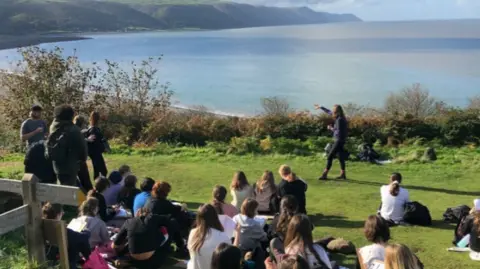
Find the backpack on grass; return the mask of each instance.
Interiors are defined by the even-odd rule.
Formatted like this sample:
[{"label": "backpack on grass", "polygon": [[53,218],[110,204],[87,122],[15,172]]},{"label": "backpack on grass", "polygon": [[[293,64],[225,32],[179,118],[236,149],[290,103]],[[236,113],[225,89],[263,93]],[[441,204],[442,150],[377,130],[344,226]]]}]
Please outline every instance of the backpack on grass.
[{"label": "backpack on grass", "polygon": [[432,219],[429,211],[427,207],[418,202],[408,202],[405,206],[404,217],[404,221],[408,223],[413,225],[426,226],[431,226],[432,224]]},{"label": "backpack on grass", "polygon": [[454,223],[458,223],[464,216],[469,215],[471,208],[466,205],[462,205],[455,207],[451,208],[447,208],[447,209],[443,215],[443,219],[445,222]]}]

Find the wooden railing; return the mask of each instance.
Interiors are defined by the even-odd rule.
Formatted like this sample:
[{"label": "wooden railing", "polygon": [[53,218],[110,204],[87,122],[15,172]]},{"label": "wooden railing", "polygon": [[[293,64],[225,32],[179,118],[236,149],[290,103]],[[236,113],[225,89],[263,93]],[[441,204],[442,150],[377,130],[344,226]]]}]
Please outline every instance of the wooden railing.
[{"label": "wooden railing", "polygon": [[68,269],[69,267],[67,248],[66,227],[64,221],[48,220],[42,220],[42,211],[41,206],[43,202],[48,202],[74,206],[78,206],[85,198],[83,192],[77,187],[66,186],[40,183],[37,177],[31,174],[25,174],[22,180],[0,179],[0,191],[4,191],[22,195],[24,205],[4,213],[0,215],[0,236],[23,226],[25,226],[26,238],[26,245],[29,261],[41,264],[45,263],[45,241],[58,246],[60,253],[60,267],[63,269]]}]

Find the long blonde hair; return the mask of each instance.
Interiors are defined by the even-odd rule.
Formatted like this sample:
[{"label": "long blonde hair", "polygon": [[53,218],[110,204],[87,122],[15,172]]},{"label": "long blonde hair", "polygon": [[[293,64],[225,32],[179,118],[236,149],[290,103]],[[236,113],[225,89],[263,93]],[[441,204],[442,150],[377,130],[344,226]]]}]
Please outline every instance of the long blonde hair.
[{"label": "long blonde hair", "polygon": [[257,181],[256,186],[256,190],[258,193],[262,193],[265,188],[270,187],[270,188],[274,193],[276,190],[276,188],[274,176],[272,171],[266,170],[263,174],[261,178]]},{"label": "long blonde hair", "polygon": [[386,247],[385,254],[385,269],[420,269],[420,267],[417,259],[415,256],[407,246],[402,244],[391,244]]}]

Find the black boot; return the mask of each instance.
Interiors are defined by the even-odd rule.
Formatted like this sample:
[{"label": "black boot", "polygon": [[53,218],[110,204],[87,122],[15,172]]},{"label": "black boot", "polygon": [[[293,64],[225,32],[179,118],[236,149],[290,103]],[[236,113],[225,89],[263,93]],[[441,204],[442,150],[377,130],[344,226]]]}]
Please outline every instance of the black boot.
[{"label": "black boot", "polygon": [[319,179],[320,180],[327,180],[328,178],[328,172],[330,172],[326,169],[325,169],[322,175]]},{"label": "black boot", "polygon": [[347,180],[346,174],[344,170],[342,170],[340,176],[339,176],[335,179],[340,179]]}]

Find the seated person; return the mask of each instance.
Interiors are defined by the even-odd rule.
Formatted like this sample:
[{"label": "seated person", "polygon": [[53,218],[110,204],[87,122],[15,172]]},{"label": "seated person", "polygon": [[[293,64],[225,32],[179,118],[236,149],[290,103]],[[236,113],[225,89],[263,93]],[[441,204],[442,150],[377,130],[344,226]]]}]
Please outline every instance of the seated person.
[{"label": "seated person", "polygon": [[106,201],[107,206],[112,206],[117,204],[118,193],[119,193],[123,186],[123,179],[122,174],[118,171],[115,171],[111,172],[108,178],[110,185],[103,193],[103,195]]},{"label": "seated person", "polygon": [[298,214],[298,203],[294,196],[287,195],[282,198],[280,205],[280,213],[275,215],[271,223],[269,231],[269,236],[272,238],[279,238],[282,243],[285,239],[285,236],[287,232],[288,225],[290,221],[294,215]]},{"label": "seated person", "polygon": [[389,244],[385,250],[385,259],[384,261],[385,269],[407,268],[410,269],[423,269],[424,267],[420,261],[406,245],[400,244]]},{"label": "seated person", "polygon": [[121,206],[125,209],[132,211],[135,197],[141,192],[137,187],[136,189],[137,180],[136,176],[132,175],[128,175],[124,180],[124,186],[123,186],[118,194],[117,200],[117,204]]},{"label": "seated person", "polygon": [[134,200],[133,211],[134,216],[138,210],[144,207],[148,200],[151,196],[151,192],[155,182],[152,178],[145,178],[142,182],[140,186],[141,193],[140,193],[136,196]]},{"label": "seated person", "polygon": [[282,180],[278,186],[278,193],[280,197],[287,195],[291,195],[295,197],[298,203],[299,207],[299,213],[306,214],[306,192],[308,186],[305,181],[298,177],[292,171],[290,167],[286,165],[282,165],[279,170],[279,173],[282,179]]},{"label": "seated person", "polygon": [[265,171],[261,179],[256,182],[253,187],[254,191],[254,196],[255,200],[259,203],[259,209],[258,207],[259,214],[263,214],[267,215],[271,213],[270,210],[270,203],[272,196],[277,194],[277,187],[275,184],[274,174],[270,171]]},{"label": "seated person", "polygon": [[68,228],[69,228],[77,232],[81,232],[88,231],[90,234],[89,243],[91,248],[93,249],[97,246],[105,246],[105,244],[109,243],[110,239],[106,224],[101,219],[97,217],[99,209],[99,203],[97,199],[92,197],[88,197],[86,201],[83,202],[79,208],[79,217],[74,219],[69,223]]},{"label": "seated person", "polygon": [[230,204],[224,202],[227,194],[227,190],[224,186],[216,185],[213,191],[213,199],[212,204],[215,208],[216,209],[218,214],[221,215],[225,215],[231,218],[232,218],[238,214],[238,211],[236,207]]},{"label": "seated person", "polygon": [[280,255],[276,258],[277,262],[272,261],[270,257],[265,260],[265,268],[268,269],[293,269],[291,268],[300,269],[311,269],[308,263],[302,256],[298,255]]},{"label": "seated person", "polygon": [[169,227],[174,227],[179,228],[174,232],[169,230],[169,234],[172,235],[177,246],[178,251],[181,255],[188,253],[183,238],[182,234],[188,234],[190,230],[191,226],[191,222],[187,213],[181,206],[174,205],[172,202],[167,199],[168,196],[171,191],[171,187],[169,183],[161,181],[155,183],[152,189],[152,196],[147,202],[145,206],[146,209],[153,214],[164,216],[168,216],[172,223]]},{"label": "seated person", "polygon": [[136,268],[143,269],[159,268],[165,260],[168,249],[168,245],[165,234],[162,230],[170,225],[168,217],[151,214],[144,208],[143,208],[137,212],[136,217],[126,220],[119,232],[113,243],[113,247],[120,256],[123,253],[129,253],[131,265]]},{"label": "seated person", "polygon": [[476,261],[480,261],[480,212],[476,211],[473,215],[474,215],[472,229],[470,235],[470,240],[469,245],[471,250],[470,257],[471,259]]},{"label": "seated person", "polygon": [[480,212],[480,199],[475,199],[474,201],[474,205],[469,215],[468,215],[462,219],[461,219],[456,228],[455,238],[455,242],[454,243],[456,244],[463,238],[467,235],[468,235],[472,232],[474,221],[474,217],[476,212]]},{"label": "seated person", "polygon": [[99,214],[101,219],[106,223],[114,218],[116,214],[117,210],[111,209],[113,210],[108,210],[106,203],[103,193],[109,186],[109,181],[106,177],[102,176],[100,176],[95,180],[95,184],[93,189],[92,190],[88,192],[87,197],[92,197],[97,199],[99,204]]},{"label": "seated person", "polygon": [[215,210],[212,205],[206,204],[200,208],[196,218],[196,228],[191,230],[188,240],[188,247],[190,255],[190,260],[187,267],[189,269],[211,269],[212,256],[217,246],[222,243],[230,243],[231,241],[230,236],[225,233],[224,229],[219,220],[219,218]]},{"label": "seated person", "polygon": [[240,249],[228,243],[220,243],[216,248],[212,255],[211,267],[208,269],[227,269],[225,268],[232,269],[242,269],[241,262],[242,264],[242,253]]},{"label": "seated person", "polygon": [[292,255],[299,255],[306,259],[311,268],[317,268],[321,266],[331,269],[333,268],[332,264],[326,251],[322,246],[313,243],[312,224],[306,215],[295,215],[290,221],[284,244],[285,248],[285,254]]},{"label": "seated person", "polygon": [[[90,256],[91,252],[89,242],[89,233],[85,232],[79,233],[67,228],[67,233],[68,255],[70,266],[70,268],[77,268],[77,264],[80,260],[80,253],[87,260]],[[47,202],[42,209],[42,219],[61,220],[64,213],[61,204],[51,204]],[[46,256],[49,261],[53,261],[57,264],[57,258],[59,254],[59,249],[57,247],[46,245]]]},{"label": "seated person", "polygon": [[240,210],[242,205],[244,201],[248,198],[254,197],[253,196],[253,189],[249,184],[246,176],[244,172],[240,171],[239,171],[234,174],[230,188],[230,192],[233,199],[231,203],[232,205],[236,207],[239,212]]},{"label": "seated person", "polygon": [[[373,244],[360,248],[358,252],[359,256],[361,256],[359,260],[363,263],[366,269],[374,268],[374,261],[384,261],[385,255],[385,247],[390,239],[390,229],[388,224],[385,220],[380,217],[375,215],[370,215],[365,223],[364,229],[364,233],[367,240]],[[361,263],[357,263],[357,269],[362,268],[360,264]]]},{"label": "seated person", "polygon": [[266,232],[264,230],[263,225],[258,222],[255,218],[256,214],[257,214],[258,202],[251,198],[247,198],[243,203],[241,209],[241,213],[233,218],[233,219],[237,224],[240,230],[239,231],[238,246],[241,250],[245,252],[254,250],[263,246],[268,240]]},{"label": "seated person", "polygon": [[408,191],[400,186],[402,179],[402,175],[399,173],[393,173],[390,178],[390,184],[382,186],[380,190],[382,204],[380,209],[380,213],[381,217],[388,221],[390,225],[394,225],[401,224],[403,220],[405,205],[409,200],[409,195]]}]

